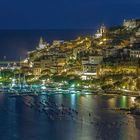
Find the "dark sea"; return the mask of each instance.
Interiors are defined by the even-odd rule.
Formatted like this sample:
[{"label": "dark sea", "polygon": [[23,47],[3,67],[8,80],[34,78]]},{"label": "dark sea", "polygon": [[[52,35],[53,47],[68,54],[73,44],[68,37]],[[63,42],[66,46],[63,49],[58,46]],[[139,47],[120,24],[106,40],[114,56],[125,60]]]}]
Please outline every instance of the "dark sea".
[{"label": "dark sea", "polygon": [[134,101],[134,97],[118,96],[114,96],[106,97],[108,96],[85,95],[74,94],[68,95],[64,95],[60,94],[56,95],[50,95],[30,96],[12,97],[8,95],[0,93],[0,140],[140,140],[140,117],[132,115],[122,111],[115,111],[111,109],[119,107],[125,108],[126,107],[130,107]]},{"label": "dark sea", "polygon": [[37,46],[41,37],[43,37],[44,40],[50,43],[54,40],[63,40],[67,41],[75,39],[79,36],[89,36],[94,34],[95,30],[93,29],[70,29],[68,30],[0,30],[0,60],[6,59],[7,60],[19,60],[20,58],[22,59],[26,57],[28,51],[34,50]]}]

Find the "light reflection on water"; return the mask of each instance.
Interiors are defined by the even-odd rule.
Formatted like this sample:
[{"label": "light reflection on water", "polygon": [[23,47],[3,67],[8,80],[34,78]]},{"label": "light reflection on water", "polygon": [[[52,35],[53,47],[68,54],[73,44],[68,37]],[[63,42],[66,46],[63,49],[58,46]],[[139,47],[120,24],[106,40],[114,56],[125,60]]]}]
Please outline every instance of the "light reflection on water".
[{"label": "light reflection on water", "polygon": [[73,94],[69,97],[71,97],[71,107],[73,108],[77,108],[75,107],[76,103],[76,94]]},{"label": "light reflection on water", "polygon": [[125,96],[121,96],[120,105],[122,108],[126,108],[127,106],[127,97]]},{"label": "light reflection on water", "polygon": [[[130,115],[123,112],[116,112],[109,109],[121,107],[125,108],[126,107],[130,107],[134,101],[135,97],[117,96],[113,96],[109,97],[105,96],[83,95],[78,95],[74,94],[68,95],[61,95],[63,94],[48,96],[44,95],[36,97],[20,97],[12,98],[7,95],[2,95],[1,93],[0,98],[0,136],[2,140],[9,140],[13,139],[18,140],[26,140],[24,139],[33,140],[55,140],[60,139],[73,140],[71,139],[78,140],[94,140],[98,139],[109,140],[131,140],[140,139],[140,128],[139,130],[140,119],[134,117]],[[50,101],[49,100],[59,106],[63,105],[66,108],[70,108],[75,110],[79,113],[76,115],[72,114],[73,117],[68,116],[61,118],[57,118],[53,117],[53,119],[49,119],[45,113],[41,110],[46,101]],[[43,105],[40,105],[41,102]]]},{"label": "light reflection on water", "polygon": [[111,108],[115,108],[116,106],[116,98],[112,98],[108,100],[108,106]]}]

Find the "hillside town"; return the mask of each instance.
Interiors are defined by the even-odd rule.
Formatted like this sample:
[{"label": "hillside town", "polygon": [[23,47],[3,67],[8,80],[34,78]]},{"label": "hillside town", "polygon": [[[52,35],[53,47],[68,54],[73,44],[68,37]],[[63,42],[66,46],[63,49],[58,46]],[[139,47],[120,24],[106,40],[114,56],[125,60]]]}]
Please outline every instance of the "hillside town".
[{"label": "hillside town", "polygon": [[19,64],[14,64],[10,66],[2,67],[1,65],[1,78],[0,76],[1,85],[4,83],[13,83],[13,79],[16,78],[16,82],[20,81],[24,82],[25,80],[28,85],[35,84],[42,84],[42,80],[46,84],[53,83],[55,82],[65,86],[69,86],[75,83],[75,87],[85,87],[93,89],[114,90],[119,90],[138,91],[140,88],[140,25],[140,19],[133,19],[129,20],[124,20],[121,26],[107,27],[104,25],[101,26],[94,35],[88,36],[80,36],[73,40],[68,41],[60,40],[54,40],[51,44],[47,42],[41,37],[38,45],[35,50],[28,52],[26,59],[20,61]]}]

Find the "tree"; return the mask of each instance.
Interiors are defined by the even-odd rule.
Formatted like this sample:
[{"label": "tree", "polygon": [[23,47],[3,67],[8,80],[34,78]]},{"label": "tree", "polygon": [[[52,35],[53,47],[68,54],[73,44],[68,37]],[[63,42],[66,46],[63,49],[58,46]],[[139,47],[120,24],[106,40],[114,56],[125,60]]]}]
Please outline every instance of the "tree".
[{"label": "tree", "polygon": [[45,80],[51,77],[47,74],[43,74],[45,75],[41,75],[39,78],[39,80]]},{"label": "tree", "polygon": [[52,75],[52,80],[55,82],[60,82],[69,80],[66,78],[68,77],[66,77],[62,75],[54,75],[53,77]]},{"label": "tree", "polygon": [[12,70],[8,69],[5,69],[1,71],[1,76],[4,78],[9,78],[14,76],[14,72]]}]

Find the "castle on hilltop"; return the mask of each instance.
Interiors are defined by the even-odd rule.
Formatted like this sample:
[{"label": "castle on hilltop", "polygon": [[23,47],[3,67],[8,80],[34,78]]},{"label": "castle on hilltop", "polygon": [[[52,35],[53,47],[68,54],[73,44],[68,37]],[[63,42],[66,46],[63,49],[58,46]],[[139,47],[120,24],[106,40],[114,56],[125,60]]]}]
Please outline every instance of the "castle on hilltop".
[{"label": "castle on hilltop", "polygon": [[139,26],[140,26],[140,19],[131,19],[129,20],[124,20],[123,25],[125,27],[131,29],[135,28]]}]

